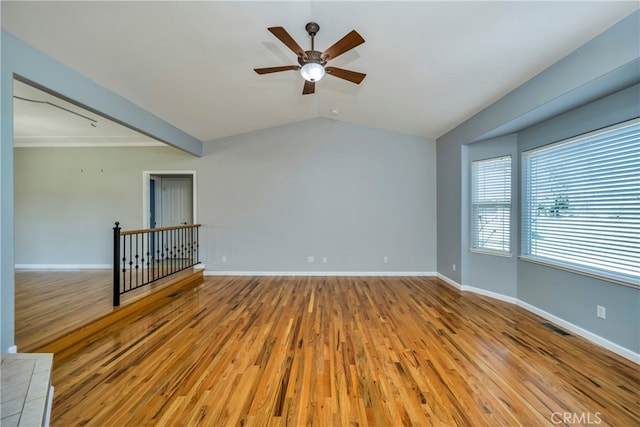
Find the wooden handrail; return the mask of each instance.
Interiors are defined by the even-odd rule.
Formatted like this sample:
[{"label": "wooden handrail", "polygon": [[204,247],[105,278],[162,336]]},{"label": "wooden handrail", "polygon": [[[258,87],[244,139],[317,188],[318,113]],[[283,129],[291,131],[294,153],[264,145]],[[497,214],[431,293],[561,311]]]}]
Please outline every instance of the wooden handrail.
[{"label": "wooden handrail", "polygon": [[126,235],[139,234],[147,232],[152,232],[172,230],[181,229],[201,227],[201,224],[190,224],[186,225],[175,226],[156,228],[144,229],[134,230],[120,231],[120,235]]}]

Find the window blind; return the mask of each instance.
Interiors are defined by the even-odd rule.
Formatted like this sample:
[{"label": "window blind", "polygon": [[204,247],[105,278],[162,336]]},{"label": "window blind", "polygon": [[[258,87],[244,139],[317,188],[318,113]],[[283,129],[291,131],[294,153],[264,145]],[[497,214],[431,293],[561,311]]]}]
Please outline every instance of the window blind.
[{"label": "window blind", "polygon": [[523,153],[522,159],[523,175],[523,192],[522,251],[523,257],[556,265],[640,286],[640,118],[631,121]]},{"label": "window blind", "polygon": [[506,254],[510,254],[511,184],[511,156],[502,157],[472,162],[472,199],[471,203],[472,211],[471,215],[472,219],[472,250],[478,250]]}]

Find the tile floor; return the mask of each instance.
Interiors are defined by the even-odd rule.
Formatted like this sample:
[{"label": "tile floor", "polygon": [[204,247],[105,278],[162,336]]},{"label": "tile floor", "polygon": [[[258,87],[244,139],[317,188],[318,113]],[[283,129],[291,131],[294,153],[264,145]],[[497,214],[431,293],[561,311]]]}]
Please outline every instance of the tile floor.
[{"label": "tile floor", "polygon": [[53,365],[53,354],[43,354],[20,353],[18,354],[2,354],[0,367],[1,389],[0,399],[1,403],[0,416],[0,424],[4,427],[40,427],[46,424],[47,414],[50,410],[48,406],[51,383],[51,372]]}]

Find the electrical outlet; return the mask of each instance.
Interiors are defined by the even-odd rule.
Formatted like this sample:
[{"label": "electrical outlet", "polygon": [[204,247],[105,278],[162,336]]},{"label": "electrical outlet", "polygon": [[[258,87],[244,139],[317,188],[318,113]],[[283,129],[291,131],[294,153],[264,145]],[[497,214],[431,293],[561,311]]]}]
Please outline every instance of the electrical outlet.
[{"label": "electrical outlet", "polygon": [[307,258],[307,262],[310,263],[314,263],[315,259],[314,256],[308,256]]},{"label": "electrical outlet", "polygon": [[453,264],[452,267],[452,269],[455,273],[456,269],[456,264]]},{"label": "electrical outlet", "polygon": [[226,256],[222,256],[221,258],[221,262],[224,263],[228,262],[227,261],[227,257]]},{"label": "electrical outlet", "polygon": [[322,263],[327,263],[327,257],[326,256],[322,258]]},{"label": "electrical outlet", "polygon": [[384,256],[383,258],[383,262],[386,263],[390,262],[389,261],[389,257],[388,256]]},{"label": "electrical outlet", "polygon": [[606,308],[603,306],[597,305],[597,317],[604,319],[606,319]]}]

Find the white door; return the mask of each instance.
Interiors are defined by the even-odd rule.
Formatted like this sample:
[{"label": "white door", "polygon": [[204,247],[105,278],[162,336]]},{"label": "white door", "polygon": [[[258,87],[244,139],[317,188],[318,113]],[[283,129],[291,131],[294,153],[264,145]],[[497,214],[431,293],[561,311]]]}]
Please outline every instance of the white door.
[{"label": "white door", "polygon": [[192,180],[190,176],[163,176],[161,180],[162,193],[161,198],[161,213],[160,217],[161,221],[161,227],[173,226],[193,223],[193,217],[192,208],[193,204],[192,197]]}]

